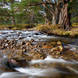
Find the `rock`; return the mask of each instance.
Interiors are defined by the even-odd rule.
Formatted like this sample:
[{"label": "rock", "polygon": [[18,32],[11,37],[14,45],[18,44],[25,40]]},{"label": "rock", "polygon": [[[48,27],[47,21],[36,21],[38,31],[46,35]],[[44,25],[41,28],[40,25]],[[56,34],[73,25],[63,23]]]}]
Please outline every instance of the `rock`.
[{"label": "rock", "polygon": [[19,66],[15,60],[6,58],[7,59],[3,59],[1,63],[4,67],[4,68],[8,68],[14,70],[15,67],[19,67]]},{"label": "rock", "polygon": [[25,45],[27,43],[24,41],[22,41],[22,45]]},{"label": "rock", "polygon": [[60,55],[60,52],[58,51],[56,51],[56,55]]},{"label": "rock", "polygon": [[54,46],[58,43],[54,41],[50,43],[53,47]]},{"label": "rock", "polygon": [[57,45],[62,45],[62,42],[61,41],[57,41]]},{"label": "rock", "polygon": [[32,43],[28,42],[27,41],[26,46],[28,46]]},{"label": "rock", "polygon": [[58,41],[57,43],[57,47],[58,51],[62,52],[64,48],[61,41]]},{"label": "rock", "polygon": [[31,41],[31,43],[35,41],[34,39],[31,39],[30,43]]},{"label": "rock", "polygon": [[58,51],[58,49],[59,48],[55,47],[51,49],[52,53],[54,51]]},{"label": "rock", "polygon": [[17,59],[13,58],[15,59],[11,58],[9,59],[7,58],[2,60],[2,66],[3,64],[5,68],[8,68],[14,70],[14,68],[16,68],[28,66],[28,62],[26,60],[22,59]]},{"label": "rock", "polygon": [[30,55],[33,57],[31,58],[36,60],[37,59],[43,59],[47,56],[43,53],[35,52],[30,52]]},{"label": "rock", "polygon": [[58,51],[62,52],[63,50],[63,46],[61,45],[59,46],[58,47]]},{"label": "rock", "polygon": [[28,59],[22,58],[13,58],[13,60],[15,60],[18,66],[21,67],[28,67],[29,65],[28,61],[29,63],[29,60]]},{"label": "rock", "polygon": [[16,60],[12,59],[8,59],[6,63],[7,67],[11,69],[13,69],[19,67],[18,61],[17,63]]},{"label": "rock", "polygon": [[62,52],[63,51],[63,47],[62,46],[59,46],[52,48],[51,51],[58,51]]}]

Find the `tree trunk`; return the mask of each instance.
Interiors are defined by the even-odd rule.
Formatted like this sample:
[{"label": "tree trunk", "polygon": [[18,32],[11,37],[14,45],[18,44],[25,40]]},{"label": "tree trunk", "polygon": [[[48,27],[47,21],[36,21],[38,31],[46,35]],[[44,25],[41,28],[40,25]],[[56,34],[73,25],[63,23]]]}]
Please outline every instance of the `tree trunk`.
[{"label": "tree trunk", "polygon": [[[68,8],[69,1],[70,2],[72,2],[72,0],[60,0],[61,2],[58,1],[58,4],[57,1],[54,5],[50,5],[49,4],[49,9],[47,4],[45,4],[43,5],[45,9],[46,14],[46,18],[47,18],[49,22],[53,22],[51,23],[55,25],[57,24],[60,24],[65,30],[69,30],[69,29],[71,25],[70,20],[70,16],[69,12],[70,8]],[[48,0],[47,0],[47,2],[51,2]]]},{"label": "tree trunk", "polygon": [[15,19],[12,15],[11,20],[11,22],[14,26],[16,24]]},{"label": "tree trunk", "polygon": [[47,18],[45,16],[45,24],[49,25],[49,22]]},{"label": "tree trunk", "polygon": [[70,8],[68,10],[68,2],[66,2],[65,4],[64,2],[63,8],[62,8],[60,13],[59,24],[63,25],[62,26],[65,30],[69,30],[69,29],[71,25],[70,20],[70,16],[69,12]]},{"label": "tree trunk", "polygon": [[53,15],[52,20],[52,24],[54,25],[58,24],[56,22],[56,17],[57,16]]}]

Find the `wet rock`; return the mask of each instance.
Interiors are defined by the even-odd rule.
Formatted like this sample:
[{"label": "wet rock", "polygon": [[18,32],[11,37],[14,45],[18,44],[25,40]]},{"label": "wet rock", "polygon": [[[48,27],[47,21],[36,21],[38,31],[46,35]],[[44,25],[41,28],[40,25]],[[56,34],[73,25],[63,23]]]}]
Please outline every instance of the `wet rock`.
[{"label": "wet rock", "polygon": [[40,35],[42,33],[36,32],[38,33],[33,33],[36,35]]},{"label": "wet rock", "polygon": [[24,41],[23,40],[22,45],[25,45],[27,43]]},{"label": "wet rock", "polygon": [[30,42],[27,42],[26,45],[27,46],[31,44]]},{"label": "wet rock", "polygon": [[61,45],[63,43],[61,41],[57,41],[57,45]]},{"label": "wet rock", "polygon": [[31,43],[35,41],[34,39],[31,39],[30,43],[31,41]]},{"label": "wet rock", "polygon": [[47,56],[43,53],[35,52],[30,52],[30,54],[32,57],[32,59],[43,59]]},{"label": "wet rock", "polygon": [[63,47],[61,44],[59,47],[58,45],[58,51],[62,52],[64,48]]},{"label": "wet rock", "polygon": [[9,58],[11,59],[5,58],[7,59],[3,59],[1,63],[5,68],[8,68],[14,70],[14,68],[23,67],[24,67],[28,66],[28,62],[24,59],[19,59],[15,58],[17,59],[13,58]]},{"label": "wet rock", "polygon": [[11,69],[13,69],[19,67],[18,61],[17,63],[16,60],[12,59],[8,59],[6,63],[6,66]]},{"label": "wet rock", "polygon": [[58,51],[58,49],[59,48],[55,47],[51,49],[52,53],[54,51]]},{"label": "wet rock", "polygon": [[62,47],[62,42],[58,41],[56,47],[52,48],[51,51],[57,51],[62,52],[64,49],[63,45]]},{"label": "wet rock", "polygon": [[66,74],[67,72],[67,74],[71,74],[72,73],[69,69],[64,66],[61,65],[60,67],[59,63],[57,67],[56,65],[56,69],[57,69],[62,72]]},{"label": "wet rock", "polygon": [[5,68],[14,69],[15,67],[19,67],[19,66],[15,60],[6,58],[7,59],[3,59],[1,62],[1,63]]},{"label": "wet rock", "polygon": [[53,46],[57,45],[57,42],[53,41],[49,43]]}]

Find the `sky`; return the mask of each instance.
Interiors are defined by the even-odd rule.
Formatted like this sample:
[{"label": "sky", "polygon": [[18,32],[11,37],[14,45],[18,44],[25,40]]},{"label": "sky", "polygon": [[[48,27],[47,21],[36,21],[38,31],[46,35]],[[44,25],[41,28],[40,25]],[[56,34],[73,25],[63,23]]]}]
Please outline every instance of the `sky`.
[{"label": "sky", "polygon": [[14,0],[17,1],[21,2],[21,0]]},{"label": "sky", "polygon": [[[8,5],[4,5],[3,8],[7,8],[10,9],[10,6]],[[14,0],[17,1],[21,2],[21,0]]]}]

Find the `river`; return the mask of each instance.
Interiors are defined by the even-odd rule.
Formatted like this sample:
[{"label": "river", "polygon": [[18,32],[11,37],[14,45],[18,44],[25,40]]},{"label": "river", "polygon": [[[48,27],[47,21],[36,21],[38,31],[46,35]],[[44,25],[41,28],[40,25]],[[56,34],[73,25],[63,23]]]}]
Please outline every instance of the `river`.
[{"label": "river", "polygon": [[[29,61],[30,66],[29,67],[25,66],[27,67],[23,66],[25,67],[15,67],[14,70],[9,69],[5,69],[4,65],[1,62],[0,65],[0,78],[78,78],[78,60],[73,59],[69,60],[64,59],[60,57],[59,58],[55,58],[47,54],[47,56],[43,59],[33,59]],[[36,31],[29,31],[13,30],[0,30],[0,40],[7,40],[11,41],[12,40],[16,40],[18,43],[25,40],[28,41],[34,40],[36,43],[41,42],[45,42],[49,41],[50,42],[56,40],[67,41],[66,45],[65,43],[64,46],[65,47],[69,47],[70,51],[75,51],[73,52],[78,53],[78,40],[77,38],[75,39],[61,37],[55,36],[49,36],[43,33]],[[2,53],[3,49],[0,49],[0,63],[3,59],[3,62],[5,58],[6,59],[7,55],[6,57],[7,53],[5,54]],[[37,65],[40,64],[40,66],[38,67],[32,67],[34,66],[31,66],[35,64]],[[0,44],[1,46],[1,42]],[[7,46],[7,43],[6,44]]]}]

